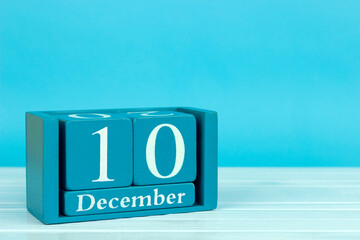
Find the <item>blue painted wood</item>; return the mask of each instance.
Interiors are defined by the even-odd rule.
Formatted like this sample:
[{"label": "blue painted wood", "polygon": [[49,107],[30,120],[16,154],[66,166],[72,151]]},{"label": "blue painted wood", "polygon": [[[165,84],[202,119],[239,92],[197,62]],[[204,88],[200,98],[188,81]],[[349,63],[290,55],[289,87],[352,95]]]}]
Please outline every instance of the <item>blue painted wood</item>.
[{"label": "blue painted wood", "polygon": [[[146,111],[144,112],[131,113],[127,116],[132,117],[134,130],[134,185],[147,185],[186,182],[193,182],[196,178],[196,121],[194,115],[171,111]],[[149,145],[148,142],[149,137],[157,126],[165,125],[159,129],[156,135],[156,145],[154,146],[156,163],[155,171],[161,176],[161,178],[154,175],[150,170],[148,166],[146,152]],[[179,145],[183,144],[184,156],[180,171],[173,177],[169,177],[172,172],[176,167],[175,162],[181,159],[176,160],[176,154],[181,151],[181,146],[176,147],[175,136],[176,131],[179,131],[181,135],[181,140],[178,140]],[[173,131],[170,127],[176,128]]]},{"label": "blue painted wood", "polygon": [[[29,198],[27,205],[28,211],[44,223],[48,224],[83,221],[131,217],[175,213],[201,211],[215,209],[217,204],[217,113],[213,111],[191,108],[142,108],[138,109],[116,109],[94,110],[70,111],[31,112],[27,114],[27,182],[29,183],[27,187],[27,198]],[[59,210],[59,194],[60,190],[59,185],[59,122],[56,116],[64,113],[68,114],[81,113],[108,113],[113,114],[134,111],[178,111],[194,115],[196,119],[197,137],[197,177],[194,183],[195,187],[195,205],[187,207],[148,210],[120,213],[96,214],[92,215],[76,216],[66,216],[61,214]],[[43,143],[32,144],[35,140]]]},{"label": "blue painted wood", "polygon": [[[133,181],[133,136],[132,123],[131,119],[123,115],[115,114],[103,114],[99,115],[89,114],[63,114],[55,116],[59,119],[60,133],[60,182],[63,189],[70,190],[95,189],[101,188],[130,186]],[[106,163],[107,161],[106,173],[107,181],[97,181],[100,176],[100,138],[99,134],[93,134],[104,128],[106,132],[107,150]]]},{"label": "blue painted wood", "polygon": [[196,198],[198,203],[204,205],[206,209],[214,209],[217,207],[218,189],[217,185],[218,173],[218,125],[217,112],[193,108],[179,108],[178,111],[192,114],[196,117],[197,131],[197,178],[195,182],[196,188]]},{"label": "blue painted wood", "polygon": [[113,188],[92,190],[74,191],[60,191],[62,211],[67,216],[107,213],[136,211],[167,208],[192,206],[195,201],[195,189],[193,183],[181,183],[179,184],[170,184],[146,186],[134,186],[122,188]]},{"label": "blue painted wood", "polygon": [[59,124],[57,119],[53,116],[40,112],[26,113],[26,180],[27,184],[26,188],[27,200],[27,207],[30,213],[31,213],[44,223],[51,223],[59,217]]}]

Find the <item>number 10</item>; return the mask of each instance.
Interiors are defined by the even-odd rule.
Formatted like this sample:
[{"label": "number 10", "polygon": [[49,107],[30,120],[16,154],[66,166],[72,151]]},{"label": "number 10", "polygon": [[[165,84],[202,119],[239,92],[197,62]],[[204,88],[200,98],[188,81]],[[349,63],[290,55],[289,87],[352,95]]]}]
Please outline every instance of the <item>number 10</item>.
[{"label": "number 10", "polygon": [[[178,174],[182,167],[184,159],[185,151],[185,147],[183,138],[180,132],[174,125],[168,124],[161,124],[154,128],[149,137],[146,148],[146,162],[148,167],[150,171],[155,177],[160,178],[169,178],[173,177]],[[155,155],[155,146],[156,138],[158,131],[163,127],[169,127],[174,134],[176,146],[176,155],[174,168],[172,172],[168,176],[164,176],[159,173],[156,166]],[[100,169],[99,178],[95,180],[92,180],[92,182],[103,182],[114,181],[114,179],[109,179],[107,175],[107,156],[108,134],[108,127],[105,127],[95,132],[91,135],[100,134]]]}]

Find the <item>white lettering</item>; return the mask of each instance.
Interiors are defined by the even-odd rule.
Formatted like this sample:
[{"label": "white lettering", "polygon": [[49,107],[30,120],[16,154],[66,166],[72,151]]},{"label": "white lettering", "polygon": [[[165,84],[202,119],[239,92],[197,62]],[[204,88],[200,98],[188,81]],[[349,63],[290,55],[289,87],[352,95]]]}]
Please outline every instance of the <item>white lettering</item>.
[{"label": "white lettering", "polygon": [[[144,111],[140,112],[127,112],[127,114],[140,114],[142,116],[171,116],[175,114],[173,113],[164,113],[157,111]],[[158,114],[153,114],[155,113],[160,113]]]},{"label": "white lettering", "polygon": [[140,201],[139,207],[143,207],[144,205],[144,198],[147,198],[147,206],[151,206],[151,197],[148,195],[144,197],[142,196],[135,197],[137,196],[132,197],[132,202],[133,200],[132,207],[136,207],[136,199],[139,199]]},{"label": "white lettering", "polygon": [[[88,194],[77,195],[78,199],[78,208],[75,212],[82,212],[92,210],[95,205],[97,210],[103,210],[107,208],[116,209],[120,207],[123,208],[132,207],[130,208],[142,207],[146,206],[151,208],[152,204],[156,206],[164,205],[162,204],[167,204],[171,205],[176,203],[181,205],[183,202],[183,197],[187,194],[183,193],[170,193],[166,195],[162,194],[159,194],[159,188],[155,188],[153,191],[153,195],[127,197],[127,196],[121,198],[115,197],[107,199],[103,198],[95,199],[94,195]],[[89,205],[84,206],[84,202],[89,203],[90,201]]]},{"label": "white lettering", "polygon": [[109,179],[107,175],[107,171],[108,167],[107,166],[107,162],[108,138],[108,127],[105,127],[95,132],[91,135],[99,134],[100,136],[100,169],[99,178],[95,180],[92,180],[92,182],[101,182],[114,181],[114,179]]},{"label": "white lettering", "polygon": [[176,198],[175,194],[172,193],[168,195],[167,198],[167,203],[169,204],[173,204],[175,201],[176,200],[172,201],[170,201]]},{"label": "white lettering", "polygon": [[178,204],[182,203],[182,196],[185,196],[187,194],[183,193],[179,193],[178,196]]},{"label": "white lettering", "polygon": [[[95,199],[92,195],[88,194],[85,194],[81,195],[77,195],[79,199],[77,212],[82,211],[87,211],[93,208],[93,207],[95,203]],[[90,205],[87,209],[83,209],[83,198],[84,196],[89,197],[91,202]]]},{"label": "white lettering", "polygon": [[68,115],[69,117],[74,118],[83,119],[100,118],[108,118],[112,116],[107,114],[91,113],[84,113],[82,114],[72,114]]},{"label": "white lettering", "polygon": [[124,197],[123,199],[122,197],[120,204],[122,208],[125,208],[129,206],[129,204],[126,205],[125,203],[129,203],[130,201],[129,197]]},{"label": "white lettering", "polygon": [[103,206],[101,206],[105,204],[106,205],[107,203],[106,199],[103,198],[101,199],[97,202],[97,208],[102,210],[103,209],[107,206]]},{"label": "white lettering", "polygon": [[109,202],[109,207],[113,209],[119,208],[117,207],[119,206],[114,207],[116,206],[113,206],[113,201],[119,201],[119,198],[112,198]]},{"label": "white lettering", "polygon": [[[164,195],[162,194],[158,195],[158,189],[156,189],[158,188],[154,189],[154,205],[162,205],[165,199]],[[159,196],[161,198],[161,202],[159,204],[158,201]]]},{"label": "white lettering", "polygon": [[[150,171],[155,177],[160,178],[169,178],[173,177],[178,174],[182,167],[184,161],[185,151],[185,147],[183,138],[181,132],[174,125],[168,124],[161,124],[159,125],[153,129],[149,136],[146,147],[146,159],[147,165]],[[176,153],[175,159],[175,163],[174,167],[172,171],[169,175],[165,176],[161,175],[158,171],[156,164],[155,155],[155,148],[156,140],[158,132],[162,127],[169,127],[172,131],[174,135],[175,139]]]}]

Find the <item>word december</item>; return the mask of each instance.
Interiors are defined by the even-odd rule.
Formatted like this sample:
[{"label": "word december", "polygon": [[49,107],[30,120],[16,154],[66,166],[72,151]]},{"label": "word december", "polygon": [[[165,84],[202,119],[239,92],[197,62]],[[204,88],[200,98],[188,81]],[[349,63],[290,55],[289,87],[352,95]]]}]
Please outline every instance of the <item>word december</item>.
[{"label": "word december", "polygon": [[[173,193],[168,194],[166,197],[162,194],[158,194],[158,188],[154,189],[154,194],[152,198],[150,195],[144,196],[132,196],[131,198],[126,196],[121,198],[115,197],[108,200],[104,198],[99,198],[101,199],[96,200],[94,196],[90,194],[85,194],[77,195],[78,199],[78,208],[75,212],[82,212],[92,210],[96,203],[96,208],[100,210],[104,210],[108,207],[112,209],[115,209],[119,207],[123,208],[127,208],[129,207],[133,208],[138,207],[144,207],[146,202],[146,207],[156,206],[160,206],[166,202],[166,203],[170,205],[175,203],[176,204],[182,204],[182,198],[187,194],[183,193],[178,193],[177,195]],[[88,198],[90,201],[90,205],[84,209],[83,203],[84,198]]]}]

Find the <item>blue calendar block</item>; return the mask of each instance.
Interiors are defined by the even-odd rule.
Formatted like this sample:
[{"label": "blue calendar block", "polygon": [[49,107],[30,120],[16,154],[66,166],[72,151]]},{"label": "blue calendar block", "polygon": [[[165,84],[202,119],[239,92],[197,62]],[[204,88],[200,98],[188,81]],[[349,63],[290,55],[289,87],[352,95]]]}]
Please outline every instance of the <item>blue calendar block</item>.
[{"label": "blue calendar block", "polygon": [[147,185],[173,183],[186,182],[193,182],[196,178],[196,120],[193,115],[180,112],[170,111],[146,111],[144,112],[129,112],[127,115],[133,119],[134,137],[134,185]]},{"label": "blue calendar block", "polygon": [[217,207],[217,112],[193,108],[170,107],[164,108],[120,109],[30,112],[26,114],[26,198],[28,211],[42,222],[48,224],[97,220],[211,210]]},{"label": "blue calendar block", "polygon": [[92,190],[74,191],[61,191],[60,195],[61,199],[62,211],[67,216],[83,215],[109,213],[120,212],[138,211],[143,210],[184,207],[191,206],[195,203],[195,189],[193,183],[181,183],[179,184],[156,185],[146,186],[139,186],[120,188],[113,188]]},{"label": "blue calendar block", "polygon": [[95,189],[102,188],[130,186],[133,180],[132,135],[132,123],[130,119],[125,116],[117,114],[100,114],[96,113],[88,114],[73,114],[58,114],[60,133],[59,145],[60,155],[60,183],[63,189],[70,190]]}]

